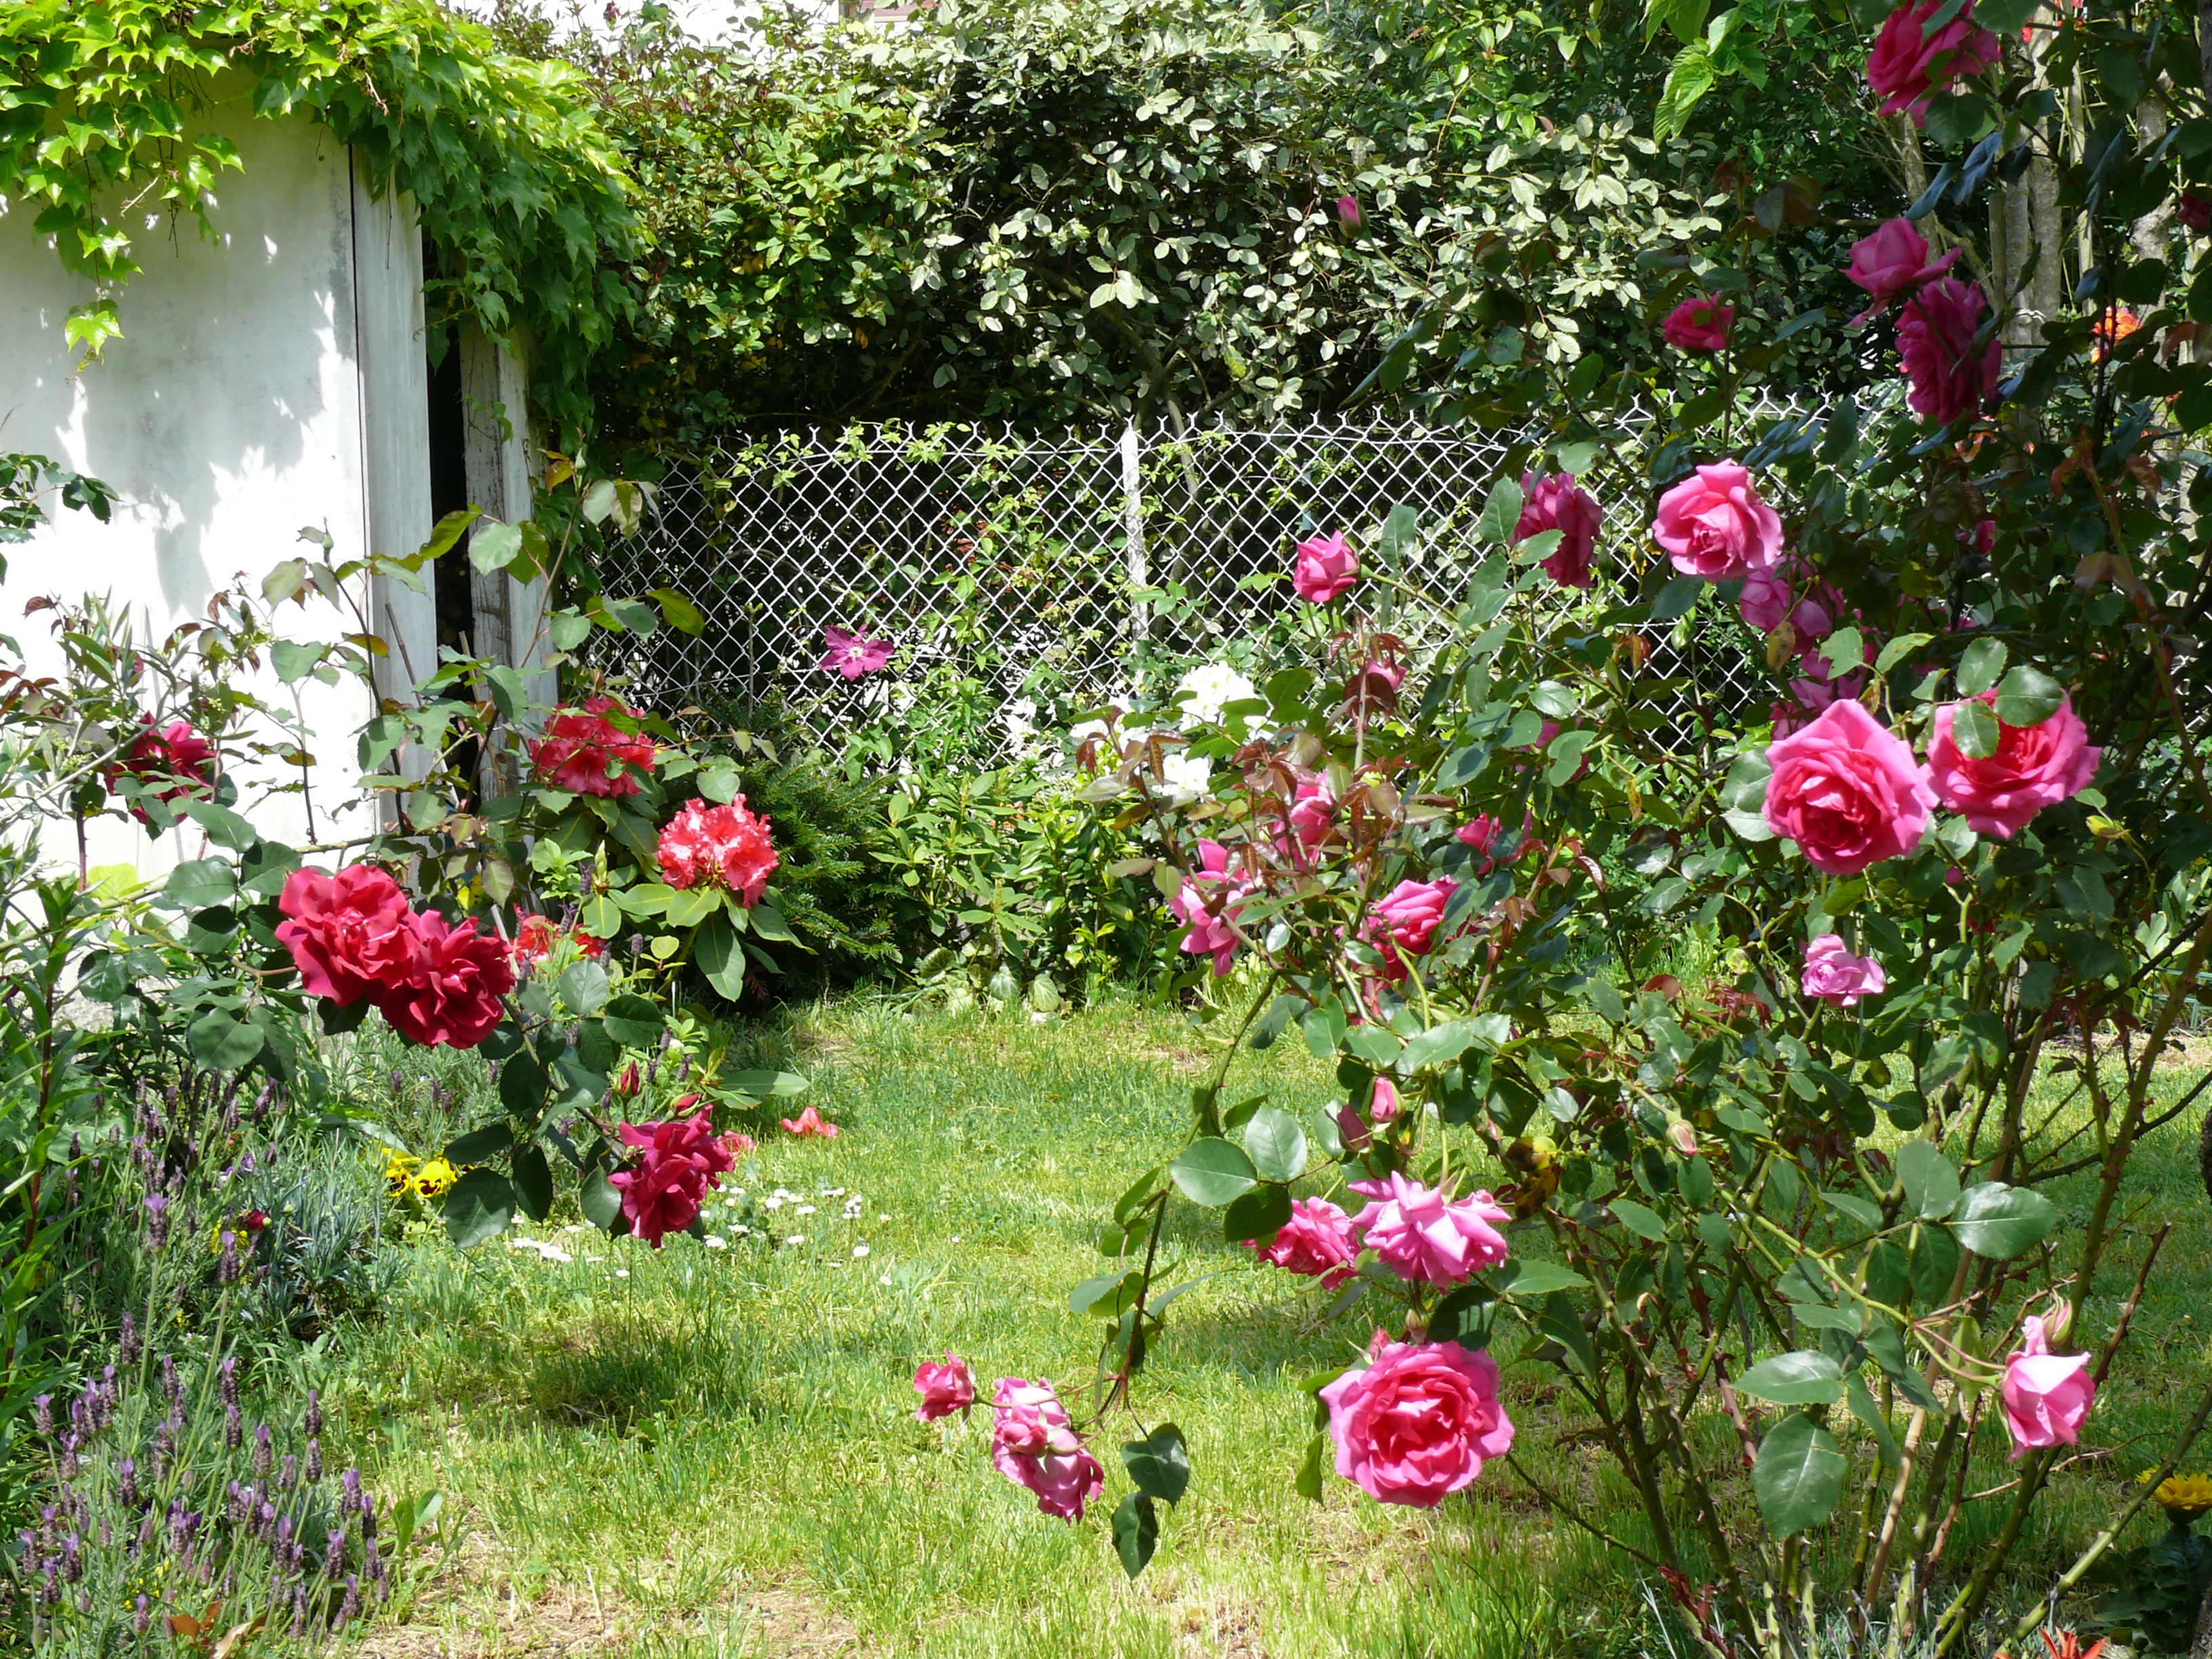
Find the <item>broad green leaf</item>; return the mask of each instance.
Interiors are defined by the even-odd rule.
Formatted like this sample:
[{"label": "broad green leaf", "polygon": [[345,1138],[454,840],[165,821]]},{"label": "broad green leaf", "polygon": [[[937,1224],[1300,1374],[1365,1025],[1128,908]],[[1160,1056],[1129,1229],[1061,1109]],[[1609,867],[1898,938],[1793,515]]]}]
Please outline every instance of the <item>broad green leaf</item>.
[{"label": "broad green leaf", "polygon": [[667,903],[665,919],[668,926],[678,929],[701,926],[712,918],[720,918],[726,928],[729,925],[722,902],[722,890],[709,887],[700,887],[675,892]]},{"label": "broad green leaf", "polygon": [[498,1087],[502,1105],[517,1117],[527,1117],[542,1106],[549,1084],[548,1075],[534,1056],[525,1051],[513,1055],[501,1064]]},{"label": "broad green leaf", "polygon": [[550,1213],[553,1199],[552,1174],[543,1149],[532,1143],[518,1148],[513,1156],[513,1186],[521,1209],[532,1221],[543,1222]]},{"label": "broad green leaf", "polygon": [[648,999],[632,993],[617,996],[606,1005],[604,1018],[605,1028],[610,1036],[626,1048],[643,1048],[659,1039],[665,1021],[662,1010]]},{"label": "broad green leaf", "polygon": [[522,536],[519,526],[488,519],[480,520],[469,538],[468,556],[471,565],[478,571],[489,573],[505,570],[522,551]]},{"label": "broad green leaf", "polygon": [[726,1075],[724,1081],[727,1088],[761,1100],[793,1097],[805,1091],[808,1085],[806,1079],[799,1074],[778,1071],[745,1070]]},{"label": "broad green leaf", "polygon": [[1823,643],[1820,653],[1829,665],[1832,674],[1838,678],[1863,669],[1866,649],[1863,637],[1856,627],[1845,627],[1834,630]]},{"label": "broad green leaf", "polygon": [[167,908],[195,912],[222,905],[232,898],[236,891],[232,865],[225,859],[212,858],[181,862],[172,870],[161,892],[161,903]]},{"label": "broad green leaf", "polygon": [[1875,1436],[1882,1462],[1892,1469],[1897,1466],[1900,1454],[1890,1425],[1882,1414],[1862,1376],[1855,1370],[1846,1380],[1847,1397],[1850,1410]]},{"label": "broad green leaf", "polygon": [[611,1231],[621,1213],[621,1193],[608,1181],[605,1172],[594,1169],[586,1169],[580,1176],[579,1194],[580,1206],[588,1223],[604,1231]]},{"label": "broad green leaf", "polygon": [[302,643],[288,641],[277,641],[270,647],[271,664],[281,682],[288,685],[295,684],[310,676],[321,663],[329,648],[328,645]]},{"label": "broad green leaf", "polygon": [[2054,715],[2065,696],[2064,687],[2030,665],[2020,665],[2008,672],[1999,685],[1995,708],[1996,717],[2008,726],[2022,728],[2039,725]]},{"label": "broad green leaf", "polygon": [[2005,667],[2008,651],[2002,641],[1990,637],[1979,637],[1969,644],[1963,654],[1956,674],[1957,689],[1965,696],[1975,698],[1996,685]]},{"label": "broad green leaf", "polygon": [[796,945],[800,943],[780,910],[764,900],[749,908],[751,930],[764,939]]},{"label": "broad green leaf", "polygon": [[1311,1436],[1294,1480],[1294,1486],[1298,1494],[1310,1502],[1321,1502],[1324,1487],[1324,1473],[1332,1443],[1326,1431]]},{"label": "broad green leaf", "polygon": [[1143,1493],[1171,1504],[1177,1503],[1188,1488],[1190,1474],[1188,1450],[1180,1430],[1172,1422],[1161,1425],[1143,1440],[1123,1443],[1120,1453],[1132,1480]]},{"label": "broad green leaf", "polygon": [[705,618],[696,605],[678,591],[668,588],[649,589],[649,595],[659,606],[663,616],[669,626],[686,635],[696,636],[702,634],[705,626]]},{"label": "broad green leaf", "polygon": [[1504,1294],[1521,1297],[1532,1298],[1565,1291],[1587,1287],[1588,1281],[1581,1275],[1559,1264],[1538,1261],[1528,1261],[1522,1263],[1511,1283],[1504,1287]]},{"label": "broad green leaf", "polygon": [[1501,477],[1492,487],[1476,526],[1476,535],[1482,540],[1496,546],[1509,545],[1524,506],[1523,492],[1518,480],[1509,475]]},{"label": "broad green leaf", "polygon": [[1908,633],[1890,640],[1882,648],[1876,659],[1875,671],[1877,676],[1886,676],[1899,664],[1931,642],[1934,635],[1927,633]]},{"label": "broad green leaf", "polygon": [[266,1036],[262,1028],[227,1011],[218,1010],[207,1014],[190,1025],[186,1036],[192,1054],[203,1065],[215,1071],[236,1072],[252,1062],[262,1051]]},{"label": "broad green leaf", "polygon": [[515,1206],[514,1193],[507,1178],[492,1170],[478,1169],[464,1173],[447,1193],[442,1211],[449,1239],[459,1248],[468,1249],[499,1234],[511,1224]]},{"label": "broad green leaf", "polygon": [[1190,1145],[1168,1168],[1176,1184],[1189,1200],[1207,1207],[1221,1207],[1258,1184],[1258,1173],[1244,1151],[1225,1139],[1216,1137],[1201,1139]]},{"label": "broad green leaf", "polygon": [[1957,1174],[1941,1150],[1926,1140],[1912,1140],[1900,1147],[1896,1156],[1896,1170],[1912,1212],[1923,1219],[1936,1220],[1950,1214],[1960,1195],[1960,1187]]},{"label": "broad green leaf", "polygon": [[1882,1214],[1879,1206],[1858,1195],[1821,1189],[1820,1195],[1825,1203],[1863,1227],[1871,1230],[1880,1227]]},{"label": "broad green leaf", "polygon": [[1826,1429],[1805,1413],[1788,1415],[1769,1431],[1760,1445],[1753,1472],[1754,1494],[1767,1524],[1777,1537],[1785,1537],[1825,1521],[1833,1512],[1842,1492],[1847,1462]]},{"label": "broad green leaf", "polygon": [[1286,1182],[1296,1180],[1304,1171],[1308,1157],[1304,1133],[1296,1117],[1280,1107],[1267,1105],[1258,1108],[1243,1128],[1243,1146],[1259,1175],[1268,1182]]},{"label": "broad green leaf", "polygon": [[452,1140],[444,1150],[445,1158],[457,1168],[477,1164],[505,1150],[513,1144],[514,1135],[510,1127],[504,1123],[495,1123],[467,1132]]},{"label": "broad green leaf", "polygon": [[609,975],[600,963],[586,958],[573,964],[561,975],[557,988],[562,1002],[575,1015],[588,1017],[598,1014],[605,1006],[609,996]]},{"label": "broad green leaf", "polygon": [[1952,705],[1952,738],[1961,755],[1971,759],[1987,759],[1996,753],[2001,736],[1998,721],[1987,705],[1978,699],[1969,699]]},{"label": "broad green leaf", "polygon": [[1128,1577],[1133,1580],[1140,1574],[1155,1553],[1160,1525],[1153,1499],[1142,1491],[1127,1493],[1115,1510],[1111,1522],[1115,1551]]},{"label": "broad green leaf", "polygon": [[1656,1212],[1640,1203],[1626,1199],[1619,1199],[1612,1201],[1608,1206],[1614,1216],[1632,1232],[1649,1242],[1656,1243],[1663,1241],[1667,1233],[1666,1223]]},{"label": "broad green leaf", "polygon": [[1272,1182],[1255,1187],[1231,1200],[1224,1210],[1224,1237],[1231,1243],[1271,1241],[1292,1218],[1292,1204],[1287,1187]]},{"label": "broad green leaf", "polygon": [[1070,1310],[1078,1314],[1091,1313],[1104,1317],[1115,1317],[1127,1307],[1133,1306],[1143,1288],[1144,1274],[1139,1267],[1085,1279],[1072,1290],[1067,1301]]},{"label": "broad green leaf", "polygon": [[1792,1406],[1830,1403],[1843,1396],[1842,1370],[1835,1359],[1815,1351],[1799,1351],[1775,1356],[1749,1367],[1735,1382],[1736,1391],[1778,1404]]},{"label": "broad green leaf", "polygon": [[2055,1206],[2038,1192],[1989,1182],[1966,1189],[1959,1200],[1950,1225],[1960,1243],[1969,1251],[1992,1260],[2009,1259],[2040,1242],[2052,1231],[2058,1218]]},{"label": "broad green leaf", "polygon": [[747,964],[741,945],[725,913],[716,907],[698,927],[692,945],[693,962],[717,992],[733,1001],[742,998]]},{"label": "broad green leaf", "polygon": [[1407,1042],[1397,1062],[1401,1073],[1410,1074],[1429,1067],[1448,1065],[1479,1039],[1478,1029],[1471,1020],[1454,1020],[1425,1030]]}]

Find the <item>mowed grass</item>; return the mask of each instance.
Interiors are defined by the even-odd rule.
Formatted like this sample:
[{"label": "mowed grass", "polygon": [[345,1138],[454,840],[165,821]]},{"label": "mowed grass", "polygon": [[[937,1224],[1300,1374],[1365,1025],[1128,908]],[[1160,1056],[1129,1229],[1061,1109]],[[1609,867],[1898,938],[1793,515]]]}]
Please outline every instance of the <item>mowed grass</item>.
[{"label": "mowed grass", "polygon": [[[674,1240],[661,1252],[555,1225],[526,1230],[574,1255],[562,1265],[500,1243],[464,1255],[425,1235],[392,1316],[353,1340],[346,1367],[351,1431],[386,1492],[441,1490],[464,1508],[472,1542],[394,1642],[409,1651],[491,1652],[549,1646],[541,1626],[561,1622],[567,1650],[678,1654],[1088,1655],[1618,1655],[1667,1650],[1633,1568],[1555,1516],[1503,1466],[1433,1514],[1376,1505],[1332,1475],[1318,1506],[1291,1490],[1312,1422],[1302,1380],[1348,1362],[1365,1325],[1318,1323],[1326,1297],[1220,1243],[1194,1212],[1173,1246],[1203,1284],[1176,1303],[1136,1396],[1146,1425],[1172,1419],[1190,1442],[1195,1475],[1141,1579],[1124,1579],[1106,1522],[1128,1482],[1111,1448],[1136,1427],[1125,1415],[1099,1434],[1107,1495],[1080,1526],[1051,1520],[988,1466],[988,1410],[927,1428],[914,1422],[913,1368],[951,1349],[969,1359],[986,1393],[1000,1375],[1052,1378],[1079,1415],[1087,1409],[1099,1327],[1066,1310],[1069,1286],[1103,1267],[1094,1242],[1117,1194],[1176,1145],[1214,1051],[1175,1013],[1117,1004],[1037,1027],[1019,1018],[911,1016],[855,1003],[797,1019],[764,1054],[809,1077],[808,1099],[844,1132],[830,1144],[770,1134],[726,1182],[756,1199],[780,1187],[799,1196],[769,1219],[805,1244]],[[2021,1548],[2024,1595],[2117,1511],[2203,1385],[2203,1309],[2212,1305],[2212,1216],[2195,1173],[2193,1111],[2146,1147],[2092,1328],[2107,1328],[2152,1226],[2173,1223],[2157,1283],[2084,1440],[2100,1451],[2064,1471]],[[1509,1364],[1504,1392],[1531,1472],[1636,1543],[1646,1541],[1630,1492],[1577,1429],[1549,1366]],[[1332,1097],[1328,1073],[1294,1042],[1238,1059],[1232,1079],[1301,1109]],[[1950,1553],[1960,1563],[2002,1521],[2002,1498],[1969,1505]],[[2007,1479],[2002,1430],[1983,1433],[1970,1492]],[[2080,1177],[2054,1193],[2076,1231],[2091,1194]],[[1747,1528],[1757,1524],[1741,1481],[1727,1498]],[[709,1229],[730,1237],[732,1212],[715,1208]]]}]

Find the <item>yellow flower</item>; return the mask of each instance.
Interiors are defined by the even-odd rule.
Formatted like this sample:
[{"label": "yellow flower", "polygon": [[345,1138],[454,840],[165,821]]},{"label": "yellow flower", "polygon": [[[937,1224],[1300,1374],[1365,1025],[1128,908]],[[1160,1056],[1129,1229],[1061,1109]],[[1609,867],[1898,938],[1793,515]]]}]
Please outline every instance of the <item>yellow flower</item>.
[{"label": "yellow flower", "polygon": [[442,1195],[458,1179],[459,1171],[441,1154],[422,1164],[412,1182],[414,1190],[425,1200]]},{"label": "yellow flower", "polygon": [[415,1171],[420,1167],[421,1160],[404,1152],[394,1150],[387,1152],[383,1174],[394,1195],[404,1190],[410,1184]]},{"label": "yellow flower", "polygon": [[2212,1510],[2212,1479],[2201,1475],[2174,1475],[2166,1480],[2152,1492],[2153,1498],[2175,1523],[2187,1524]]}]

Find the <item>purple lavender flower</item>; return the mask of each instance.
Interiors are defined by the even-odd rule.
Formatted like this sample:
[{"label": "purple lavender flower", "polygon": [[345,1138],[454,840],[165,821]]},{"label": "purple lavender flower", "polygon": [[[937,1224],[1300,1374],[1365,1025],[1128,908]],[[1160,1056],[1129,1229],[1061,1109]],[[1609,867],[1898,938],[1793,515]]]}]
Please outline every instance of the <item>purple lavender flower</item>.
[{"label": "purple lavender flower", "polygon": [[43,1436],[49,1436],[53,1432],[54,1420],[52,1411],[52,1399],[51,1394],[41,1394],[34,1398],[34,1424],[38,1432]]},{"label": "purple lavender flower", "polygon": [[288,1453],[284,1455],[280,1468],[277,1489],[283,1492],[289,1492],[295,1490],[298,1483],[298,1461],[295,1455]]},{"label": "purple lavender flower", "polygon": [[346,1588],[337,1618],[337,1625],[341,1627],[349,1623],[359,1614],[361,1606],[358,1576],[349,1572],[345,1579]]},{"label": "purple lavender flower", "polygon": [[257,1479],[264,1482],[268,1480],[273,1462],[273,1448],[270,1428],[265,1424],[257,1425],[254,1432],[254,1447],[252,1454],[252,1467]]},{"label": "purple lavender flower", "polygon": [[219,1369],[219,1394],[223,1404],[234,1407],[238,1402],[238,1387],[236,1373],[236,1360],[234,1357],[227,1357],[221,1363]]},{"label": "purple lavender flower", "polygon": [[231,1229],[224,1229],[220,1235],[220,1252],[218,1264],[218,1282],[226,1286],[235,1284],[239,1279],[240,1269],[238,1235]]},{"label": "purple lavender flower", "polygon": [[342,1492],[339,1512],[343,1515],[364,1506],[360,1476],[357,1468],[349,1467],[341,1476]]},{"label": "purple lavender flower", "polygon": [[308,1484],[319,1482],[323,1475],[322,1455],[319,1440],[310,1438],[305,1455],[304,1476]]},{"label": "purple lavender flower", "polygon": [[159,1252],[166,1247],[170,1231],[170,1200],[163,1194],[155,1192],[143,1201],[147,1217],[146,1243],[149,1251]]},{"label": "purple lavender flower", "polygon": [[126,1312],[122,1317],[118,1348],[119,1358],[125,1366],[133,1366],[139,1363],[143,1349],[134,1316]]},{"label": "purple lavender flower", "polygon": [[241,1413],[237,1404],[234,1401],[225,1406],[225,1425],[223,1433],[223,1443],[226,1449],[237,1450],[243,1443],[243,1426]]},{"label": "purple lavender flower", "polygon": [[117,1463],[117,1496],[118,1503],[125,1509],[135,1509],[138,1499],[137,1465],[135,1460],[125,1456]]},{"label": "purple lavender flower", "polygon": [[319,1437],[323,1431],[323,1414],[318,1389],[309,1389],[307,1406],[303,1417],[303,1430],[310,1437]]}]

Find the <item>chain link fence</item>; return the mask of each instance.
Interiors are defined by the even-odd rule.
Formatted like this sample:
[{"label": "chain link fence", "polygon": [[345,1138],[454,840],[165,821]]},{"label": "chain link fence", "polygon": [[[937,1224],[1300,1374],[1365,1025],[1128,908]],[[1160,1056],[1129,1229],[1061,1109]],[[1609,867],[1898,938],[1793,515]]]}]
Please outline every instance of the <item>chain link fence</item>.
[{"label": "chain link fence", "polygon": [[[744,723],[772,709],[831,748],[864,724],[954,702],[996,714],[999,753],[1031,745],[1054,725],[1167,684],[1193,660],[1234,660],[1238,647],[1291,599],[1282,574],[1301,536],[1342,527],[1370,549],[1392,507],[1413,507],[1421,532],[1415,562],[1437,592],[1456,594],[1483,552],[1471,527],[1508,459],[1546,434],[1351,420],[1164,434],[1071,430],[1032,436],[972,426],[790,431],[721,441],[671,466],[650,521],[607,551],[600,577],[611,592],[675,587],[706,616],[703,632],[629,639],[597,665],[625,679],[630,697],[673,716],[692,708]],[[1727,715],[1769,699],[1769,676],[1712,606],[1698,629],[1658,640],[1645,670],[1663,726],[1686,735],[1692,711]],[[1606,510],[1598,556],[1601,588],[1649,565],[1648,416],[1632,410],[1583,477]],[[831,626],[897,644],[890,670],[849,682],[822,665]],[[1415,609],[1395,620],[1417,650],[1437,619]]]}]

